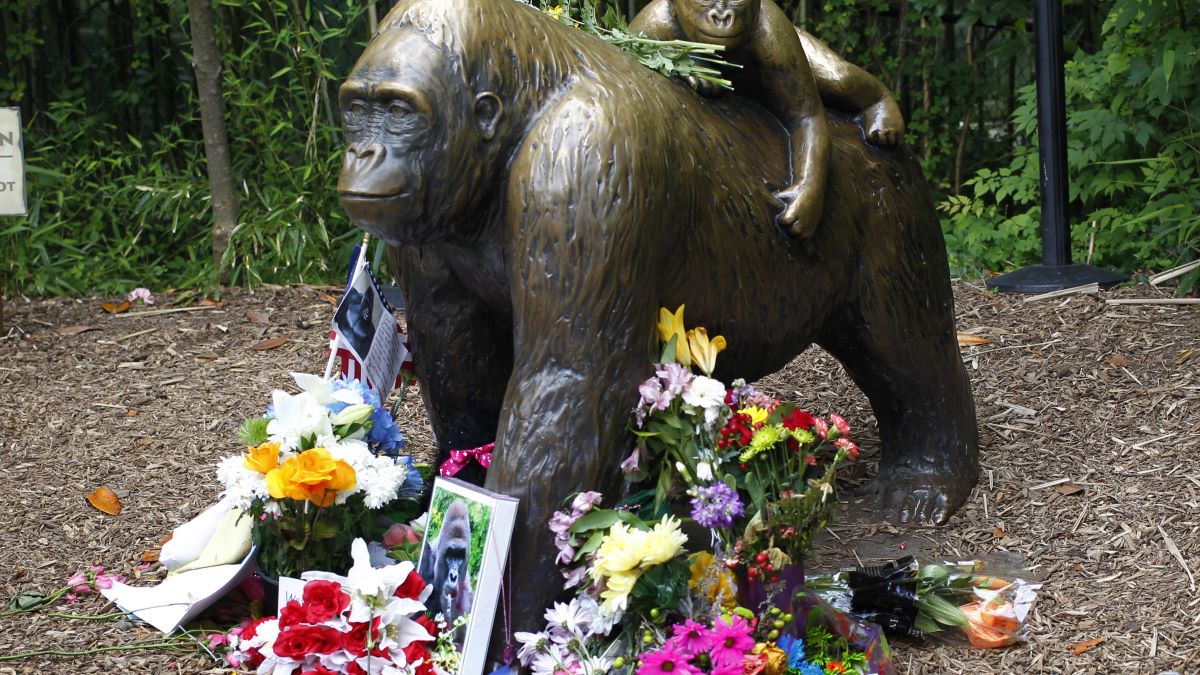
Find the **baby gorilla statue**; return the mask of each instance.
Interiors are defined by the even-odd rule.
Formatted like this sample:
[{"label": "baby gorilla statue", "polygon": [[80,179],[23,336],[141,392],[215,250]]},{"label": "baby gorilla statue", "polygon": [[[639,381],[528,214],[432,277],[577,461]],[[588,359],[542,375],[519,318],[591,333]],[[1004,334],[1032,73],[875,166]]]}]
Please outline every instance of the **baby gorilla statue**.
[{"label": "baby gorilla statue", "polygon": [[[802,72],[793,73],[790,78],[804,80],[791,96],[813,97],[809,73],[822,102],[827,106],[852,115],[861,115],[866,138],[878,146],[893,146],[901,141],[906,126],[896,101],[878,79],[842,58],[826,45],[804,30],[793,27],[773,0],[652,0],[633,20],[630,29],[660,40],[683,39],[726,47],[728,59],[748,70],[752,68],[762,71],[743,73],[740,79],[765,94],[764,104],[778,114],[780,104],[769,102],[778,90],[764,81],[774,76],[771,71],[794,47],[794,42],[785,38],[786,31],[795,30],[802,47]],[[701,95],[712,96],[721,92],[720,88],[690,77],[689,82]],[[779,56],[768,57],[761,54],[764,49],[784,51]],[[735,90],[739,73],[734,73]],[[769,35],[777,39],[772,44]]]}]

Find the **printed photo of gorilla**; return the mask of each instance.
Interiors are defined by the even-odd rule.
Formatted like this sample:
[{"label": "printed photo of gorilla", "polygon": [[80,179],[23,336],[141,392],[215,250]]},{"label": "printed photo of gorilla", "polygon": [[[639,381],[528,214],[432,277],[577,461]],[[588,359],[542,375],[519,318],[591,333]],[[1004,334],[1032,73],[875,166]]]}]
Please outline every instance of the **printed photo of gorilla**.
[{"label": "printed photo of gorilla", "polygon": [[[433,591],[426,603],[427,613],[432,616],[442,613],[449,625],[460,617],[471,613],[482,551],[482,539],[486,537],[489,513],[487,505],[470,502],[450,492],[435,492],[431,506],[431,514],[442,513],[440,528],[434,534],[432,523],[421,558],[419,574],[433,586]],[[465,637],[465,626],[455,631],[454,642],[461,648]],[[446,502],[448,497],[450,502],[441,509],[438,502]]]},{"label": "printed photo of gorilla", "polygon": [[338,308],[335,317],[335,324],[360,359],[366,359],[374,338],[378,312],[383,309],[376,306],[374,294],[366,289],[361,289],[356,286],[349,289]]}]

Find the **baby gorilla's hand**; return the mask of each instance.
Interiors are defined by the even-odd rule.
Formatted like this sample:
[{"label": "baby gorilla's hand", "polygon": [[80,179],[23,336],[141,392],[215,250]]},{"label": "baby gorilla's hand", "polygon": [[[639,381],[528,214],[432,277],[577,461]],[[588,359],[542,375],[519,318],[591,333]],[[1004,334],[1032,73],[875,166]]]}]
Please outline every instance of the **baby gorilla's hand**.
[{"label": "baby gorilla's hand", "polygon": [[809,183],[800,183],[775,194],[775,197],[783,203],[784,207],[778,218],[778,222],[793,234],[802,239],[807,239],[814,234],[821,217],[823,206],[823,192]]},{"label": "baby gorilla's hand", "polygon": [[905,129],[905,125],[902,114],[895,100],[888,95],[863,111],[863,119],[862,123],[868,139],[871,143],[881,146],[895,146],[901,142]]}]

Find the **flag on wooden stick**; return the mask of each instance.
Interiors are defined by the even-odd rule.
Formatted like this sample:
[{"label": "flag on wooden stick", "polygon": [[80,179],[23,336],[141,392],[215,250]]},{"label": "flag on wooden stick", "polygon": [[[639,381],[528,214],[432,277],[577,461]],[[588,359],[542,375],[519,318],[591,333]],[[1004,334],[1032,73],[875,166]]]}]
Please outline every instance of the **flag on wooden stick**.
[{"label": "flag on wooden stick", "polygon": [[345,292],[333,319],[330,336],[330,356],[325,375],[330,376],[335,363],[340,362],[339,370],[346,379],[359,379],[377,393],[382,402],[394,388],[400,386],[405,375],[401,371],[411,370],[412,362],[405,335],[380,289],[366,258],[368,236],[356,247]]}]

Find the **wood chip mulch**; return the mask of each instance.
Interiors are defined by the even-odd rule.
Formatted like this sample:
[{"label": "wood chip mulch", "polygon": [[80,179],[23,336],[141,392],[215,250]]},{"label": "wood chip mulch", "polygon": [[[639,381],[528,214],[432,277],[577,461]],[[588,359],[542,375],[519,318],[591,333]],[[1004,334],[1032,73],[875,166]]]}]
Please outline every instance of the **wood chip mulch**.
[{"label": "wood chip mulch", "polygon": [[[951,642],[892,642],[900,673],[1186,673],[1200,670],[1200,467],[1200,306],[1107,305],[1106,298],[1166,298],[1169,291],[1143,286],[1028,303],[1019,297],[990,294],[980,283],[957,283],[959,330],[990,341],[962,349],[974,388],[983,448],[980,482],[967,505],[944,528],[908,528],[879,523],[853,489],[869,477],[879,442],[867,402],[830,356],[814,348],[759,385],[819,412],[841,412],[855,429],[868,461],[846,472],[840,518],[819,544],[809,569],[894,558],[911,553],[931,559],[1000,561],[1023,566],[1044,585],[1030,622],[1031,642],[990,652]],[[97,564],[148,584],[162,575],[141,559],[173,528],[216,499],[215,461],[237,449],[234,433],[242,418],[262,412],[272,389],[290,387],[289,370],[321,371],[336,291],[310,287],[227,290],[214,308],[137,316],[138,311],[173,308],[170,297],[123,314],[107,314],[99,305],[114,298],[8,300],[0,335],[0,598],[30,588],[51,591],[84,566]],[[58,619],[42,613],[0,619],[0,657],[34,649],[85,650],[156,637],[145,624]],[[47,656],[0,662],[3,673],[228,673],[203,652],[115,651],[81,656]],[[428,460],[434,443],[414,391],[403,401],[400,423],[416,456]],[[101,485],[114,490],[124,508],[118,516],[104,515],[84,500]],[[101,612],[104,600],[88,595],[66,611]]]}]

